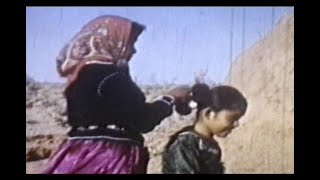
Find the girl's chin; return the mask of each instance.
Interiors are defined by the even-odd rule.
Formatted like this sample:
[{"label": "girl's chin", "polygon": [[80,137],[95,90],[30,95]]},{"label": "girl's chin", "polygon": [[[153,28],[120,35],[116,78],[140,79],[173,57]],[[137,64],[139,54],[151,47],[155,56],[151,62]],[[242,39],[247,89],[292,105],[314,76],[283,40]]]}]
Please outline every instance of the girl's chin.
[{"label": "girl's chin", "polygon": [[224,131],[216,135],[219,137],[226,137],[232,132],[229,130],[225,131]]}]

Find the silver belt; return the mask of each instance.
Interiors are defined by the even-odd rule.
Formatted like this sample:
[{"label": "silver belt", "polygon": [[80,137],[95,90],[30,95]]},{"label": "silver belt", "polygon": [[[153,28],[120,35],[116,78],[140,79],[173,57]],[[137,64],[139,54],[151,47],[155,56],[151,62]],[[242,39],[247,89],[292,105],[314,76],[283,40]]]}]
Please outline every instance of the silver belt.
[{"label": "silver belt", "polygon": [[81,127],[82,126],[78,127],[77,126],[77,130],[82,131],[89,130],[93,130],[101,128],[103,128],[115,130],[119,130],[123,131],[126,130],[122,127],[120,127],[116,125],[108,125],[106,126],[95,126]]}]

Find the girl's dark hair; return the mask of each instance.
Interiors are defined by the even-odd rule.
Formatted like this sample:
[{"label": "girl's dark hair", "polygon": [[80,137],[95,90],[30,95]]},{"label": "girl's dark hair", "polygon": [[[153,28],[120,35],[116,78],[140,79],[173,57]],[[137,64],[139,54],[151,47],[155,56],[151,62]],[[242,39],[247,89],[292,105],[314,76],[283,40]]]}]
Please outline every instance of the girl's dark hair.
[{"label": "girl's dark hair", "polygon": [[211,110],[217,113],[218,112],[222,110],[240,111],[243,115],[245,113],[247,106],[247,101],[246,99],[240,91],[233,87],[224,85],[214,87],[214,88],[210,89],[208,85],[204,84],[197,84],[192,87],[193,100],[198,103],[197,110],[197,117],[198,117],[201,110],[205,108],[210,107]]},{"label": "girl's dark hair", "polygon": [[[192,88],[192,97],[193,101],[197,102],[197,106],[196,119],[198,120],[199,115],[201,111],[205,108],[210,107],[211,110],[217,113],[222,110],[240,111],[243,115],[247,108],[247,101],[240,91],[233,87],[229,86],[221,85],[223,86],[217,86],[211,89],[207,84],[201,83],[197,83]],[[194,126],[188,126],[178,131],[170,137],[170,139],[165,148],[168,148],[174,141],[181,132],[192,130]]]}]

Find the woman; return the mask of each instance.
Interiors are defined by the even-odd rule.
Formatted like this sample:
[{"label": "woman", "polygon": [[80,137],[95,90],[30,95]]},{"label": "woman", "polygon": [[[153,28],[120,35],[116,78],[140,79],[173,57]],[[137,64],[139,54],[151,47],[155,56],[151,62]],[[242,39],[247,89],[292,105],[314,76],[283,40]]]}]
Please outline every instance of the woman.
[{"label": "woman", "polygon": [[190,100],[190,89],[186,87],[178,87],[153,103],[146,103],[144,94],[132,80],[129,73],[128,63],[135,51],[134,44],[143,30],[144,26],[125,18],[114,16],[101,16],[87,23],[80,31],[62,50],[57,59],[57,69],[62,77],[67,77],[68,83],[65,92],[65,96],[67,100],[68,123],[72,128],[68,134],[68,140],[61,145],[58,150],[50,159],[47,168],[43,173],[50,174],[125,174],[146,173],[149,156],[148,150],[144,145],[143,133],[149,132],[165,118],[172,114],[173,105],[184,104]]}]

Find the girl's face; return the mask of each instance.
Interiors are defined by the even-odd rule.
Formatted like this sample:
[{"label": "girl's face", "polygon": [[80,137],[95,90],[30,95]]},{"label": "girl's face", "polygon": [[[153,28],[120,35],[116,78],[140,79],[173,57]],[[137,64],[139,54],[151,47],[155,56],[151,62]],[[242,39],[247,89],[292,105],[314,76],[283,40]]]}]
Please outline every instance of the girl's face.
[{"label": "girl's face", "polygon": [[233,129],[239,125],[239,120],[242,115],[240,111],[233,111],[227,110],[223,110],[217,113],[216,113],[212,111],[206,115],[205,116],[204,121],[208,129],[214,134],[220,137],[225,137],[229,134],[230,134]]}]

